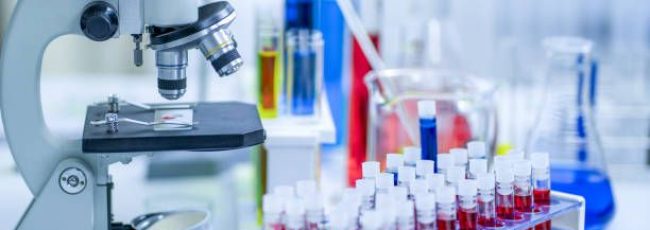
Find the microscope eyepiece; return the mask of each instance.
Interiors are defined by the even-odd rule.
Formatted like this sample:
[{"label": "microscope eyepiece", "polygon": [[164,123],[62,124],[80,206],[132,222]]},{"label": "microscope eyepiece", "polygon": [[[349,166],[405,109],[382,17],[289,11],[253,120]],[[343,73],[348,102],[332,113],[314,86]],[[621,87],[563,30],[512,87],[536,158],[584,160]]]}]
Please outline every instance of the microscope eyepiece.
[{"label": "microscope eyepiece", "polygon": [[186,82],[185,69],[187,65],[187,50],[195,48],[199,49],[218,75],[223,77],[237,72],[244,63],[237,49],[237,44],[228,27],[236,16],[233,8],[228,2],[220,1],[200,6],[199,11],[199,19],[195,23],[180,26],[166,27],[151,26],[149,30],[151,43],[150,47],[156,51],[156,61],[158,69],[158,84],[160,94],[167,99],[173,100],[181,97],[185,92]]}]

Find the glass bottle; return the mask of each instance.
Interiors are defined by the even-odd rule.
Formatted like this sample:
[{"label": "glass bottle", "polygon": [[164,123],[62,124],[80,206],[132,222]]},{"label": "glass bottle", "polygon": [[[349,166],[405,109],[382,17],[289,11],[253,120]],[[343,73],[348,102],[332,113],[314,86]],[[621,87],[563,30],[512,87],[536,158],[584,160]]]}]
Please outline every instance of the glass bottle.
[{"label": "glass bottle", "polygon": [[592,57],[593,43],[586,39],[575,37],[550,37],[543,41],[546,56],[545,61],[542,103],[539,107],[528,143],[528,152],[549,152],[551,160],[551,187],[555,190],[566,192],[583,196],[588,204],[586,208],[586,229],[603,228],[613,215],[615,207],[610,183],[605,167],[605,161],[597,131],[593,114],[595,104],[596,74],[596,64]]}]

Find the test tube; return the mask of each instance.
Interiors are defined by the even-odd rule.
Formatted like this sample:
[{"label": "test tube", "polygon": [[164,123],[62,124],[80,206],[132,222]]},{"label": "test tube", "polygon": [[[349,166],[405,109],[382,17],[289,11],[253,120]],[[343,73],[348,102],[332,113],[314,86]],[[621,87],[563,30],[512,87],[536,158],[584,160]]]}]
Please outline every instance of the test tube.
[{"label": "test tube", "polygon": [[386,194],[390,193],[390,191],[394,186],[394,178],[393,174],[389,173],[382,173],[377,176],[376,181],[376,193],[378,194],[383,193],[381,194]]},{"label": "test tube", "polygon": [[424,179],[425,175],[429,173],[433,173],[434,171],[434,162],[431,160],[420,160],[416,161],[416,179]]},{"label": "test tube", "polygon": [[469,153],[469,158],[472,159],[485,159],[487,155],[487,148],[485,142],[481,141],[472,141],[468,143],[467,144],[467,149]]},{"label": "test tube", "polygon": [[385,172],[393,174],[394,181],[394,185],[397,185],[398,181],[398,168],[404,165],[404,159],[402,155],[400,154],[393,153],[389,153],[386,157],[386,167]]},{"label": "test tube", "polygon": [[436,173],[430,173],[425,176],[425,180],[427,181],[428,191],[428,192],[432,193],[436,193],[442,188],[444,188],[446,182],[445,179],[445,175]]},{"label": "test tube", "polygon": [[514,175],[512,171],[504,168],[496,170],[496,194],[497,216],[502,219],[511,220],[515,220],[514,205],[514,182]]},{"label": "test tube", "polygon": [[376,209],[381,216],[382,226],[389,227],[395,228],[397,224],[397,216],[395,200],[391,195],[387,194],[377,194],[376,201]]},{"label": "test tube", "polygon": [[360,194],[361,200],[361,212],[365,211],[370,210],[374,208],[375,200],[375,182],[374,180],[366,179],[359,179],[357,180],[356,181],[356,187]]},{"label": "test tube", "polygon": [[419,121],[420,132],[421,154],[422,159],[437,161],[438,149],[437,139],[436,102],[431,100],[423,100],[417,102]]},{"label": "test tube", "polygon": [[493,173],[484,173],[482,174],[478,174],[478,196],[479,218],[479,225],[489,228],[498,227],[502,226],[497,221],[496,207],[495,196],[495,178]]},{"label": "test tube", "polygon": [[477,175],[485,173],[487,173],[488,163],[486,159],[470,159],[469,162],[469,168],[467,176],[468,179],[477,179]]},{"label": "test tube", "polygon": [[477,181],[473,180],[461,180],[458,185],[458,221],[459,229],[464,230],[474,230],[478,229],[478,214],[477,191]]},{"label": "test tube", "polygon": [[404,150],[404,166],[411,167],[416,167],[416,162],[421,159],[421,152],[420,148],[411,146],[409,147],[405,147]]},{"label": "test tube", "polygon": [[284,224],[287,230],[306,230],[305,225],[306,221],[305,216],[306,213],[304,204],[302,200],[297,198],[293,198],[288,200],[286,204],[286,209],[285,222]]},{"label": "test tube", "polygon": [[258,71],[257,76],[258,110],[262,118],[274,118],[278,115],[278,110],[281,81],[281,61],[280,36],[281,30],[275,19],[266,17],[273,17],[267,14],[259,22],[257,46],[257,63]]},{"label": "test tube", "polygon": [[455,189],[448,186],[440,190],[439,194],[436,195],[437,200],[436,205],[437,203],[436,225],[438,230],[456,230],[456,217],[457,213],[456,206],[456,196]]},{"label": "test tube", "polygon": [[466,149],[460,148],[454,148],[450,150],[450,153],[453,157],[454,155],[454,162],[455,166],[462,167],[466,170],[467,170],[468,164],[468,152]]},{"label": "test tube", "polygon": [[397,229],[402,230],[415,230],[415,217],[414,212],[415,208],[414,203],[413,201],[407,201],[403,202],[399,202],[398,204],[397,223]]},{"label": "test tube", "polygon": [[316,230],[325,229],[325,215],[323,202],[321,194],[317,192],[310,194],[303,198],[306,212],[306,220],[307,230]]},{"label": "test tube", "polygon": [[[534,204],[542,210],[548,209],[550,205],[550,172],[549,168],[550,164],[549,159],[549,154],[545,152],[539,152],[537,153],[532,153],[530,157],[532,164],[533,199]],[[550,220],[535,226],[535,230],[551,230],[551,222]]]},{"label": "test tube", "polygon": [[436,196],[430,193],[426,193],[421,195],[415,200],[416,224],[418,230],[436,230]]},{"label": "test tube", "polygon": [[380,166],[379,162],[375,161],[367,161],[362,163],[362,175],[364,179],[368,179],[375,180],[375,179],[380,172]]},{"label": "test tube", "polygon": [[531,162],[528,160],[518,160],[514,166],[514,199],[515,209],[517,212],[528,213],[532,212],[533,202],[532,190],[531,175]]},{"label": "test tube", "polygon": [[403,166],[398,168],[398,186],[408,188],[409,190],[411,182],[415,180],[415,169],[412,167]]},{"label": "test tube", "polygon": [[447,172],[446,179],[447,185],[453,187],[453,188],[457,188],[457,186],[458,182],[465,179],[465,172],[464,168],[455,166],[450,168],[449,168]]},{"label": "test tube", "polygon": [[287,32],[286,41],[286,55],[287,61],[286,78],[285,82],[287,90],[286,96],[290,114],[297,116],[319,116],[319,105],[321,86],[323,67],[323,40],[322,35],[318,30],[302,29],[292,29]]},{"label": "test tube", "polygon": [[454,158],[451,154],[447,154],[443,153],[444,154],[438,154],[437,159],[438,159],[436,167],[436,173],[440,173],[441,174],[446,175],[447,170],[455,165]]},{"label": "test tube", "polygon": [[263,196],[263,221],[264,229],[269,229],[273,230],[280,229],[286,228],[282,222],[282,218],[283,206],[282,201],[277,197],[272,194],[267,194]]},{"label": "test tube", "polygon": [[343,193],[341,201],[342,204],[345,204],[345,210],[349,210],[348,213],[348,220],[351,226],[358,226],[358,218],[362,204],[362,200],[361,196],[359,189],[351,188],[346,188]]}]

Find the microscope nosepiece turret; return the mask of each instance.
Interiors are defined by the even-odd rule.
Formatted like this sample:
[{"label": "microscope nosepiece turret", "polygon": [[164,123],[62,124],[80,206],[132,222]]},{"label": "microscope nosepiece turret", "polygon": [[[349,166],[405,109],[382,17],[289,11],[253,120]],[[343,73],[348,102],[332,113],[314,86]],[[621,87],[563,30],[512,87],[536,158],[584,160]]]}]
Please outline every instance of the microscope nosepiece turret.
[{"label": "microscope nosepiece turret", "polygon": [[165,99],[174,100],[180,98],[186,92],[186,78],[185,69],[187,65],[187,51],[197,47],[211,64],[217,74],[222,77],[230,75],[238,71],[244,63],[237,49],[237,43],[228,27],[235,18],[235,11],[229,3],[224,0],[204,5],[199,8],[199,18],[195,23],[177,26],[158,27],[154,25],[149,27],[151,48],[156,51],[156,63],[158,70],[158,84],[159,92]]}]

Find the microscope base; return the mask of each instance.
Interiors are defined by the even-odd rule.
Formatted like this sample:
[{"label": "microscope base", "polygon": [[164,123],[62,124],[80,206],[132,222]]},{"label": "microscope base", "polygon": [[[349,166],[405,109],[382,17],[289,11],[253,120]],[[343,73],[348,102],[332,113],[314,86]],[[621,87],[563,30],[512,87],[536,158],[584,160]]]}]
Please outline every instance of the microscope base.
[{"label": "microscope base", "polygon": [[[32,201],[19,223],[17,229],[107,229],[109,226],[107,207],[109,202],[96,202],[95,199],[100,199],[107,198],[107,190],[96,184],[95,176],[88,166],[79,159],[66,159],[59,163],[44,187]],[[103,204],[107,205],[103,207],[97,207],[92,204]],[[68,179],[75,176],[78,179]]]}]

